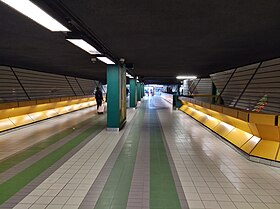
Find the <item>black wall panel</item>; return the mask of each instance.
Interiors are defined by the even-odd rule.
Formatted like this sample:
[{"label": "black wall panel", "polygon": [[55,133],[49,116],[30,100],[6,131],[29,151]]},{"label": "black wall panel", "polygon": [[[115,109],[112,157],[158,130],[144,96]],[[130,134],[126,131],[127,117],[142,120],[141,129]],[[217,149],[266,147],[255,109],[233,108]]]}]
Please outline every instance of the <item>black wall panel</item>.
[{"label": "black wall panel", "polygon": [[[212,95],[212,80],[209,78],[201,78],[203,79],[199,79],[189,80],[190,92],[195,95],[199,94],[202,95]],[[205,102],[211,102],[212,98],[213,97],[209,97],[203,96],[205,97],[196,97],[197,100]]]},{"label": "black wall panel", "polygon": [[256,104],[260,101],[266,102],[264,109],[260,112],[275,113],[280,113],[280,59],[276,64],[274,60],[274,65],[270,65],[264,62],[262,66],[258,69],[256,73],[246,89],[244,93],[238,102],[236,106],[237,107],[245,109],[252,110],[259,106]]},{"label": "black wall panel", "polygon": [[83,79],[53,74],[40,72],[29,70],[17,68],[13,68],[4,66],[0,66],[0,103],[8,102],[41,99],[52,98],[73,96],[92,95],[97,84],[97,82],[93,80]]},{"label": "black wall panel", "polygon": [[0,66],[0,101],[1,103],[5,102],[18,101],[28,100],[28,98],[26,94],[14,74],[10,67]]},{"label": "black wall panel", "polygon": [[[224,89],[221,95],[223,99],[226,106],[234,107],[252,111],[258,111],[266,113],[273,113],[280,114],[280,58],[263,62],[238,68],[233,74],[228,83]],[[224,81],[221,81],[225,74],[229,74],[228,71],[225,71],[210,75],[212,80],[218,89],[220,91],[221,91]],[[264,109],[260,108],[260,106],[264,106]]]}]

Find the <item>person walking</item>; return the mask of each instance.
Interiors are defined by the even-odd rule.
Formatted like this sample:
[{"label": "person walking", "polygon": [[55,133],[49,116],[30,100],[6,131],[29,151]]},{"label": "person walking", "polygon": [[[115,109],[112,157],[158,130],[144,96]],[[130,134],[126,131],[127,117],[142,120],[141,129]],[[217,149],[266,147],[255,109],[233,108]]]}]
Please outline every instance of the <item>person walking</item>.
[{"label": "person walking", "polygon": [[102,104],[103,96],[101,91],[99,87],[96,87],[95,97],[97,105],[97,111]]}]

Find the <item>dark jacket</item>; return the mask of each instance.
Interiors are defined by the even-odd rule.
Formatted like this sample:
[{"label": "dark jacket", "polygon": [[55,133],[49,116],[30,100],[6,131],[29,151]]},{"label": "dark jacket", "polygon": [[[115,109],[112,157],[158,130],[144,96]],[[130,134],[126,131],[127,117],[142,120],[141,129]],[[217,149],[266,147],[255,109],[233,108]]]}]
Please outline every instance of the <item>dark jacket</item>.
[{"label": "dark jacket", "polygon": [[95,99],[99,101],[102,101],[103,100],[103,96],[101,90],[97,90],[95,93]]}]

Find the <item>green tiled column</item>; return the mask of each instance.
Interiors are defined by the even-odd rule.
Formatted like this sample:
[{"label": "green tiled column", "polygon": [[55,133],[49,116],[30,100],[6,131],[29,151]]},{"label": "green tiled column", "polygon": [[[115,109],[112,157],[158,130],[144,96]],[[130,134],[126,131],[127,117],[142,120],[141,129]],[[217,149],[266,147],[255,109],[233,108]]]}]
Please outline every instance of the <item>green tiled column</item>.
[{"label": "green tiled column", "polygon": [[123,127],[126,121],[126,70],[117,65],[107,65],[107,119],[107,129],[110,130],[118,130]]},{"label": "green tiled column", "polygon": [[141,85],[138,81],[137,86],[137,101],[141,101]]},{"label": "green tiled column", "polygon": [[142,89],[141,87],[142,93],[142,97],[146,96],[145,95],[144,87],[144,83],[142,83],[141,85]]},{"label": "green tiled column", "polygon": [[130,79],[130,107],[136,107],[137,105],[137,92],[136,83],[136,79]]}]

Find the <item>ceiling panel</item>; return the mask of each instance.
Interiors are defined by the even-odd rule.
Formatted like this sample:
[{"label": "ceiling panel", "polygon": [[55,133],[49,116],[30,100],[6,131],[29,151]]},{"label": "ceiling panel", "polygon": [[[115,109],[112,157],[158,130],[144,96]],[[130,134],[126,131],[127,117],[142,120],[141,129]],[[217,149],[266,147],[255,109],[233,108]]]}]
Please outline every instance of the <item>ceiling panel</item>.
[{"label": "ceiling panel", "polygon": [[[53,0],[61,3],[94,33],[116,57],[124,57],[129,62],[134,63],[136,74],[153,81],[158,77],[160,82],[173,80],[177,74],[194,74],[200,77],[206,77],[212,73],[280,56],[280,2],[276,0],[267,1],[259,0],[234,0],[222,1],[214,0],[210,1],[194,0],[143,0],[139,1],[123,0],[116,1],[106,0],[81,0],[77,1],[69,0]],[[90,60],[91,56],[65,41],[63,33],[52,33],[0,3],[0,25],[1,31],[0,50],[0,64],[8,64],[62,74],[97,79],[105,79],[105,72],[106,66],[100,63],[92,64]]]}]

